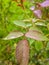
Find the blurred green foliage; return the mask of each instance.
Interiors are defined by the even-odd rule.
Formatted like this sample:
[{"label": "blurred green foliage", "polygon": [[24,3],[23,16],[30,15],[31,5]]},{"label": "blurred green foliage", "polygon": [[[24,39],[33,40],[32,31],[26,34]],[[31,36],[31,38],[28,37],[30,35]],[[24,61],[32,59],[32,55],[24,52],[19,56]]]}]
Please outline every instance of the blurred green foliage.
[{"label": "blurred green foliage", "polygon": [[[23,40],[23,37],[12,40],[9,40],[5,41],[1,39],[4,38],[9,32],[17,30],[20,31],[22,31],[24,34],[27,30],[26,29],[15,25],[14,23],[13,25],[13,21],[18,20],[18,21],[28,19],[33,18],[37,19],[36,18],[32,12],[32,10],[31,12],[29,8],[34,5],[35,5],[33,2],[29,1],[24,2],[25,9],[23,9],[19,6],[17,6],[17,3],[13,0],[0,0],[0,65],[16,65],[17,63],[15,56],[15,50],[18,40],[19,42],[22,38]],[[30,50],[30,54],[29,65],[49,65],[49,42],[48,41],[46,42],[37,41],[29,38],[27,38],[29,42]],[[44,23],[45,23],[47,27],[43,26],[37,26],[41,31],[42,29],[42,31],[49,39],[49,19],[46,19]],[[34,2],[38,2],[36,1],[41,2],[44,0],[34,0]],[[45,9],[44,10],[45,12]],[[45,17],[45,14],[44,15]],[[44,17],[43,18],[44,20]]]}]

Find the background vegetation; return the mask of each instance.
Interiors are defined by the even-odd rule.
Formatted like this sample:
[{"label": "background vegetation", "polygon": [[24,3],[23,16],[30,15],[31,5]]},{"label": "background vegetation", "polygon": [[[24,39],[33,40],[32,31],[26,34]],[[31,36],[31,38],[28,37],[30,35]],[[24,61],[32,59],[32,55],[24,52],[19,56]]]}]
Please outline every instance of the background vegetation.
[{"label": "background vegetation", "polygon": [[[18,1],[20,2],[16,2],[16,0],[0,0],[0,65],[16,65],[17,63],[15,56],[15,49],[17,45],[18,41],[22,40],[24,37],[20,37],[15,39],[5,40],[3,38],[7,39],[5,37],[11,32],[16,31],[20,31],[24,33],[26,33],[31,26],[31,30],[32,29],[39,31],[43,31],[41,32],[45,35],[42,37],[40,35],[41,38],[39,41],[37,37],[37,41],[36,39],[27,38],[27,39],[29,42],[30,52],[29,65],[49,65],[49,41],[48,42],[47,37],[49,39],[49,7],[45,8],[42,8],[43,13],[42,14],[42,18],[41,19],[36,17],[33,12],[33,11],[30,10],[30,7],[34,6],[38,6],[36,4],[36,2],[40,3],[44,1],[45,0],[28,0],[23,3],[24,9],[22,6],[18,6],[18,4],[22,2]],[[26,23],[28,25],[24,25],[22,22],[25,21],[30,21]],[[45,41],[41,41],[41,39],[44,40]],[[38,32],[37,35],[38,37]],[[46,39],[45,37],[46,35]],[[34,22],[31,22],[32,21]]]}]

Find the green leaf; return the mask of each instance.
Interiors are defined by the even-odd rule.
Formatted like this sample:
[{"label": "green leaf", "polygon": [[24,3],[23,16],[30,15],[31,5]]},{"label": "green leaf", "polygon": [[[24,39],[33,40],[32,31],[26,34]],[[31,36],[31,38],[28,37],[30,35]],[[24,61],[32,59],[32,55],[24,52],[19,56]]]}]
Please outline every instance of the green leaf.
[{"label": "green leaf", "polygon": [[14,23],[15,25],[20,26],[26,28],[32,26],[32,24],[28,22],[20,21],[14,21]]},{"label": "green leaf", "polygon": [[49,50],[49,43],[48,41],[46,49]]},{"label": "green leaf", "polygon": [[49,29],[49,22],[47,25],[48,31]]},{"label": "green leaf", "polygon": [[29,32],[31,30],[36,30],[42,33],[42,32],[34,23],[33,26],[29,28]]},{"label": "green leaf", "polygon": [[23,33],[21,32],[12,32],[8,34],[9,35],[2,39],[4,40],[8,40],[17,38],[23,36]]},{"label": "green leaf", "polygon": [[41,51],[39,50],[43,49],[43,43],[39,41],[36,41],[35,45],[35,49],[38,51]]},{"label": "green leaf", "polygon": [[43,26],[46,27],[46,24],[42,22],[36,22],[38,23],[34,23],[39,26]]}]

